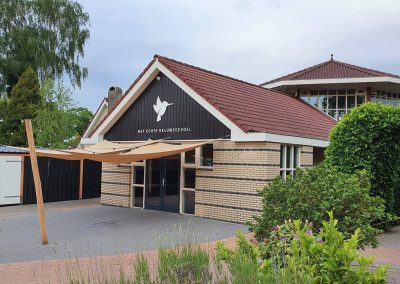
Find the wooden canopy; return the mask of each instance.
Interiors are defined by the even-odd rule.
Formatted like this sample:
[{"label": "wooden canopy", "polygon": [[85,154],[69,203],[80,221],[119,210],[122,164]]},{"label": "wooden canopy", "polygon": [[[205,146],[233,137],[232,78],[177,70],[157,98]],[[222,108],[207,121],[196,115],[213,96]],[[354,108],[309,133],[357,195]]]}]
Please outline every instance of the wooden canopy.
[{"label": "wooden canopy", "polygon": [[[62,150],[36,149],[37,157],[47,157],[68,160],[82,160],[87,159],[102,162],[107,162],[117,164],[121,164],[128,163],[150,159],[154,159],[178,154],[189,151],[208,143],[209,141],[206,142],[182,144],[164,142],[164,140],[150,140],[140,143],[116,143],[105,140],[96,144],[84,147],[74,149]],[[29,151],[28,149],[22,148],[17,148],[22,150]]]}]

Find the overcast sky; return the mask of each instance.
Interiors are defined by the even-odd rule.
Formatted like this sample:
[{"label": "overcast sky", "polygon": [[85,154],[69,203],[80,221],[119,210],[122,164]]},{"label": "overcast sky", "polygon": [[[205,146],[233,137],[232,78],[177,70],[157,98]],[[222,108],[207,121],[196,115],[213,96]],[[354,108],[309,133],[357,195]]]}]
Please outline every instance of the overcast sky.
[{"label": "overcast sky", "polygon": [[269,80],[327,60],[332,52],[337,60],[400,75],[400,2],[396,0],[344,0],[340,1],[316,0],[289,1],[281,0],[200,0],[196,1],[186,0],[144,1],[121,0],[105,1],[79,0],[90,15],[90,26],[91,38],[85,50],[85,57],[81,64],[89,68],[89,77],[83,82],[82,89],[74,89],[75,100],[81,105],[95,111],[111,85],[118,85],[125,91],[138,76],[155,54],[159,54],[227,75],[258,84]]}]

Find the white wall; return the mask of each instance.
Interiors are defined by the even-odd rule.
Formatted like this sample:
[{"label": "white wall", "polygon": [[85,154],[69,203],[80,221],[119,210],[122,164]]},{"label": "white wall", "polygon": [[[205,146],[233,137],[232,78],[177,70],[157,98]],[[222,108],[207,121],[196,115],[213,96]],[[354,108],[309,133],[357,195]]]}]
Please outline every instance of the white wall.
[{"label": "white wall", "polygon": [[0,205],[13,204],[20,204],[20,186],[21,164],[21,157],[17,156],[0,156]]}]

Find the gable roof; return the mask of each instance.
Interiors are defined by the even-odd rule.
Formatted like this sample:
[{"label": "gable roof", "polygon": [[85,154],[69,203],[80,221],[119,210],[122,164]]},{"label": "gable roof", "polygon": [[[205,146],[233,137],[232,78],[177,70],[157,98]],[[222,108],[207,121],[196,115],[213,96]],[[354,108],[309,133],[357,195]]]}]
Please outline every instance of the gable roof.
[{"label": "gable roof", "polygon": [[[245,133],[252,132],[267,133],[301,137],[322,140],[328,140],[330,129],[336,124],[335,120],[299,99],[246,82],[213,72],[181,62],[155,54],[154,59],[176,76],[180,80],[237,126]],[[131,90],[149,67],[154,62],[153,60],[130,88]],[[127,90],[124,96],[128,94]],[[108,118],[106,117],[103,122]]]},{"label": "gable roof", "polygon": [[346,63],[331,59],[331,60],[309,67],[293,73],[289,74],[261,84],[261,85],[265,85],[281,81],[296,80],[330,79],[358,78],[375,77],[388,77],[400,79],[400,76],[371,69],[366,68]]}]

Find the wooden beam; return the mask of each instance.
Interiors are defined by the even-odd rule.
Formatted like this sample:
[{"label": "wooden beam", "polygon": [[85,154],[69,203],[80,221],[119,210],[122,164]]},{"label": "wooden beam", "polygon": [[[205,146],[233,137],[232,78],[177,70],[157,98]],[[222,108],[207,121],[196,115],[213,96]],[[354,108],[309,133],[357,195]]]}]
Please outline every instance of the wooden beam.
[{"label": "wooden beam", "polygon": [[20,204],[23,204],[24,187],[24,165],[25,157],[21,156],[21,171],[20,176],[21,174],[20,179]]},{"label": "wooden beam", "polygon": [[83,197],[83,183],[84,167],[84,160],[80,160],[80,172],[79,189],[79,199],[82,199]]},{"label": "wooden beam", "polygon": [[38,215],[40,227],[42,243],[44,245],[48,244],[48,240],[45,221],[45,212],[43,204],[43,198],[42,189],[37,159],[35,147],[31,120],[26,118],[25,122],[27,137],[30,155],[32,170],[34,181],[36,197],[37,203]]}]

